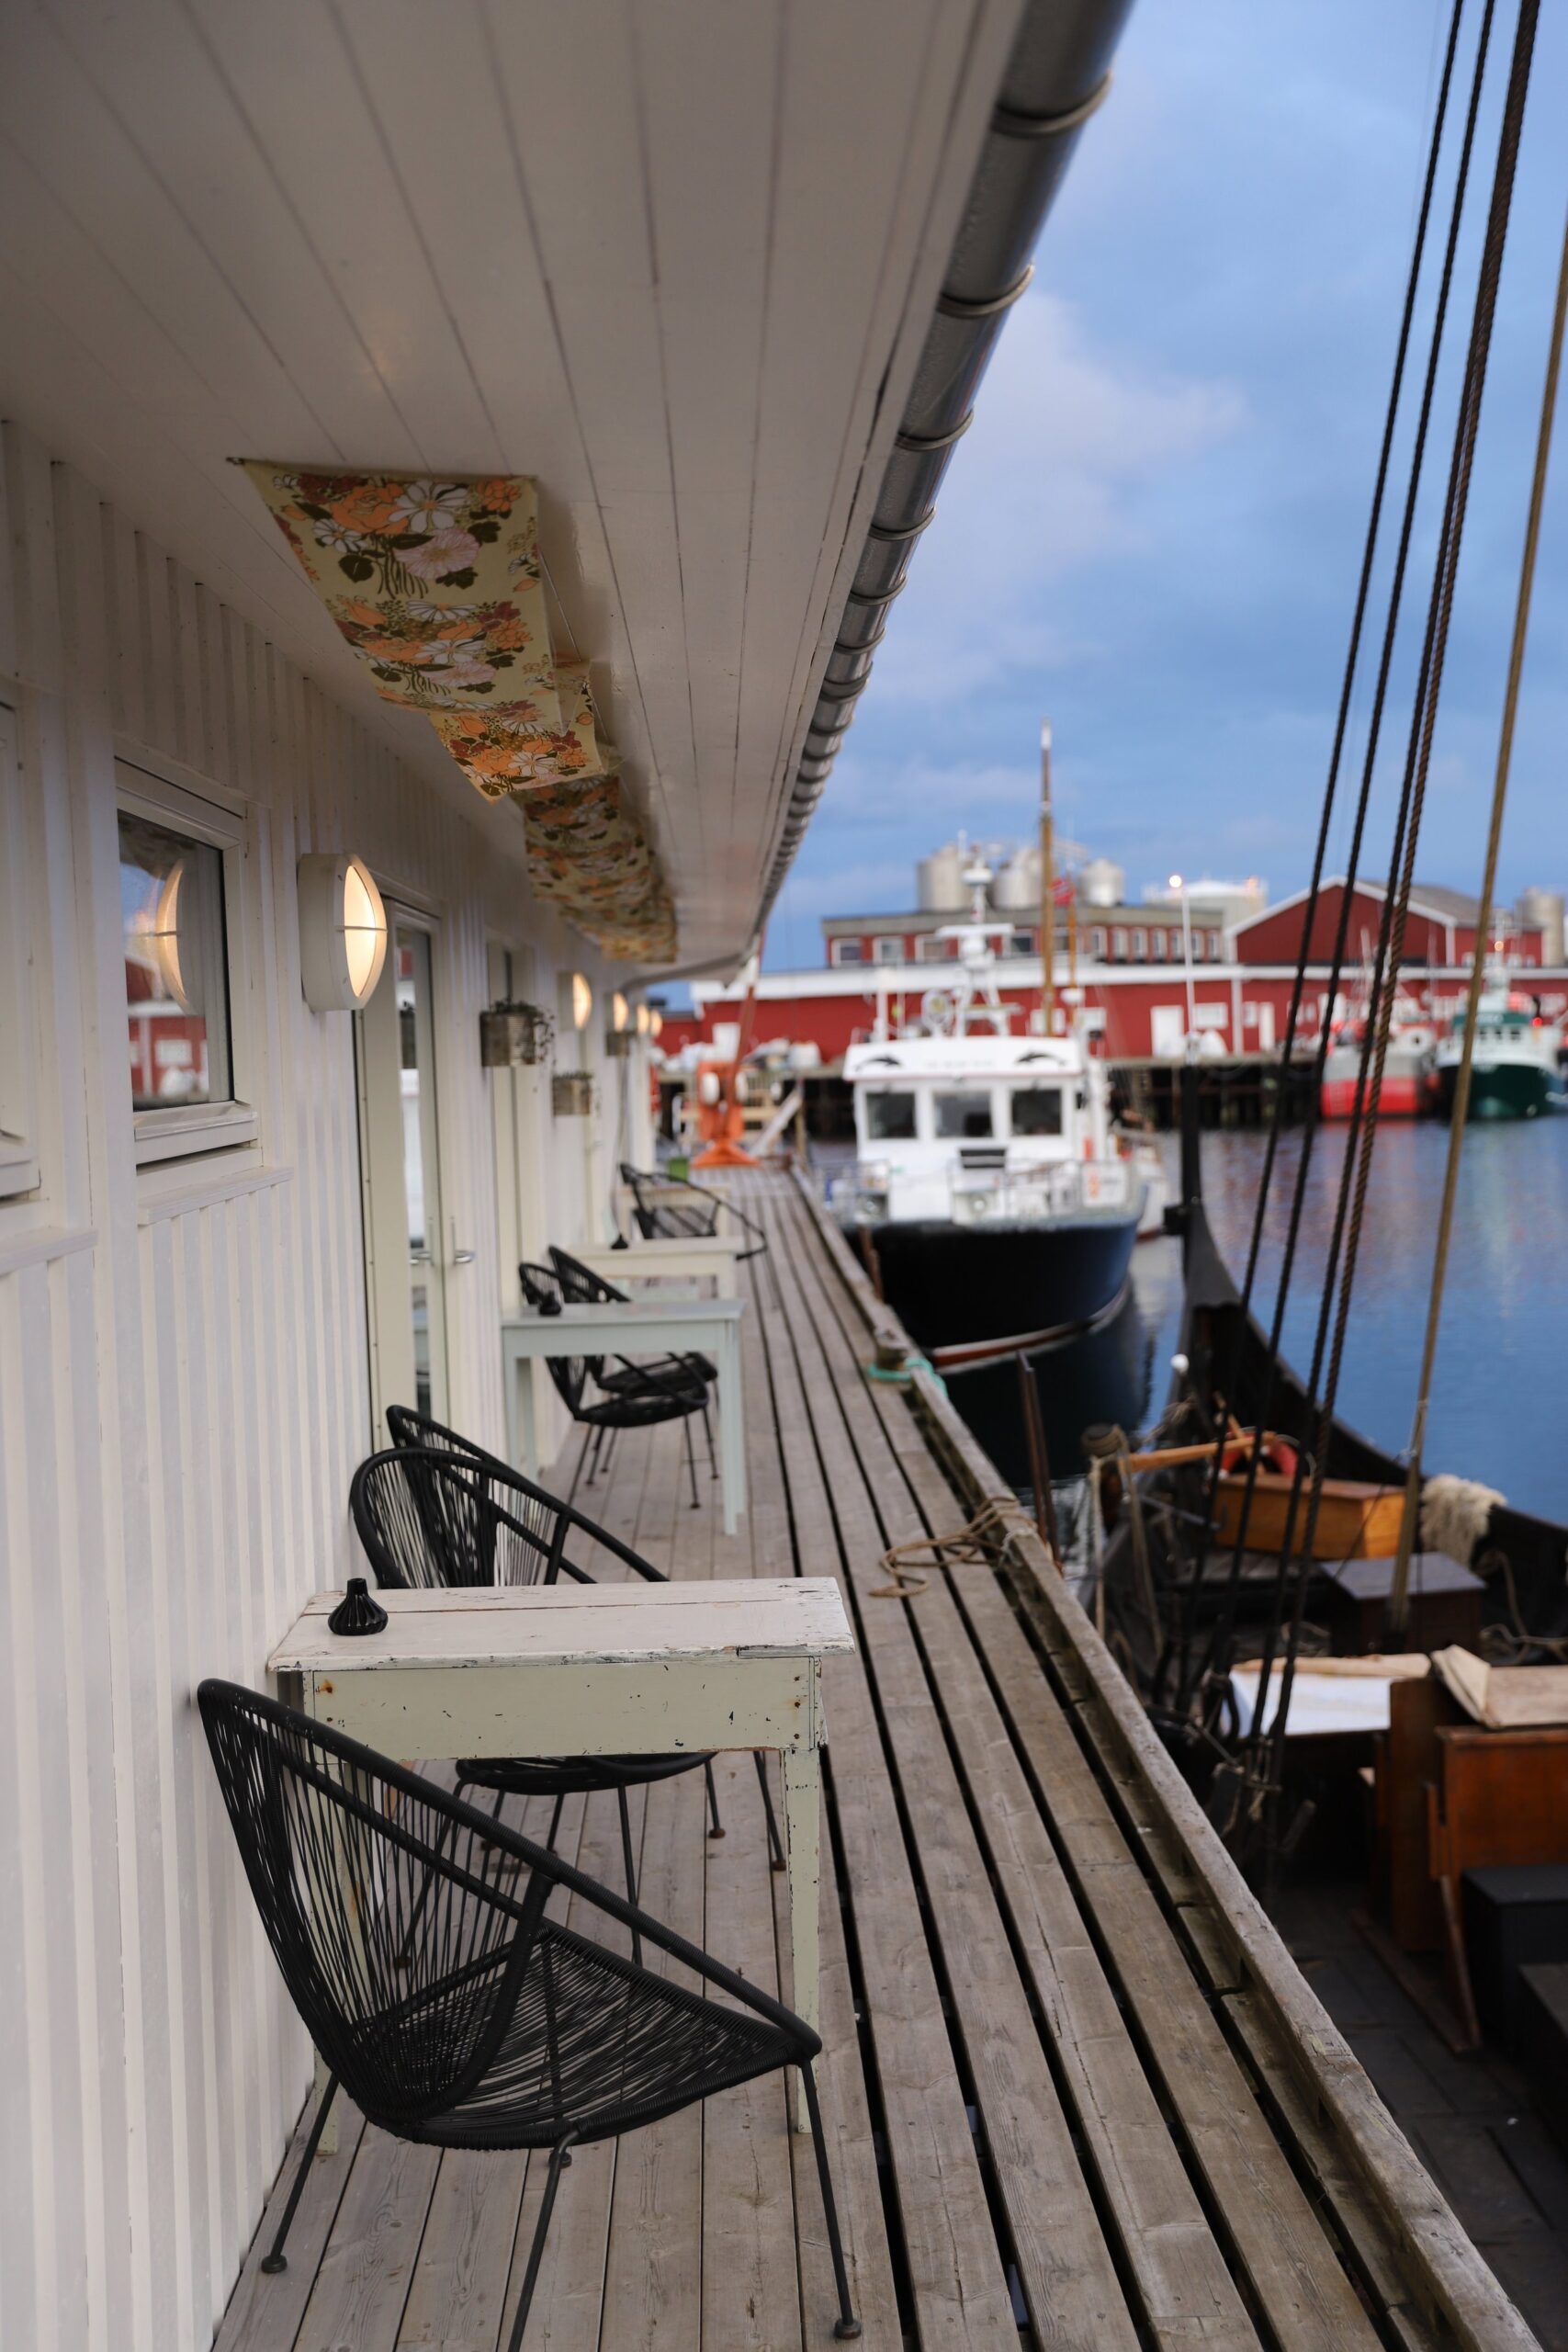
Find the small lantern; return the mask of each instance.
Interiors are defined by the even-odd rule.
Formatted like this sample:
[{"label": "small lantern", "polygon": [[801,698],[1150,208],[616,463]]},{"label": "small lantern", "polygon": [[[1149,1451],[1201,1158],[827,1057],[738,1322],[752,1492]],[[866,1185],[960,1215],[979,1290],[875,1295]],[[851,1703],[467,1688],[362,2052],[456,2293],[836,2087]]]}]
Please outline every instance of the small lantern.
[{"label": "small lantern", "polygon": [[310,854],[299,861],[298,889],[301,978],[305,1000],[314,1011],[359,1010],[369,1001],[382,974],[388,947],[388,921],[378,889],[364,862],[349,854]]},{"label": "small lantern", "polygon": [[552,1112],[556,1116],[579,1117],[591,1115],[593,1108],[593,1090],[592,1074],[584,1071],[554,1073],[551,1083]]},{"label": "small lantern", "polygon": [[479,1013],[481,1066],[489,1068],[536,1066],[548,1057],[551,1040],[550,1019],[540,1008],[525,1002],[501,1001]]}]

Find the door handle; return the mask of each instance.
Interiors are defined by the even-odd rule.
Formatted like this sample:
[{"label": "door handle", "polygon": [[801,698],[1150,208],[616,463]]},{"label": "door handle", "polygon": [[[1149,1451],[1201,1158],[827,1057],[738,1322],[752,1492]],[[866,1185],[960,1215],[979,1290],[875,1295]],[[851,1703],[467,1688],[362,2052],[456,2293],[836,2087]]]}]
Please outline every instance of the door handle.
[{"label": "door handle", "polygon": [[475,1261],[478,1253],[471,1250],[456,1250],[453,1255],[452,1263],[456,1266],[465,1265]]},{"label": "door handle", "polygon": [[426,1249],[410,1249],[410,1264],[429,1264],[433,1262],[432,1253]]}]

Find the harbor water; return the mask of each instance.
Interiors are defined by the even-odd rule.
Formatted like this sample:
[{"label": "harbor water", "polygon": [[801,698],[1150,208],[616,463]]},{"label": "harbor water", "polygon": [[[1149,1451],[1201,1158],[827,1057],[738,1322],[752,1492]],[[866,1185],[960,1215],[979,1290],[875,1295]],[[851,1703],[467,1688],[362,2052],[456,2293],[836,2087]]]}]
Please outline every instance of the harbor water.
[{"label": "harbor water", "polygon": [[[1568,1433],[1562,1382],[1568,1364],[1568,1114],[1528,1123],[1471,1125],[1465,1137],[1426,1451],[1427,1471],[1448,1470],[1496,1487],[1516,1509],[1568,1521]],[[1378,1136],[1337,1405],[1338,1416],[1380,1447],[1397,1453],[1407,1446],[1419,1368],[1449,1130],[1441,1122],[1389,1123]],[[1325,1125],[1314,1141],[1294,1279],[1283,1325],[1282,1351],[1304,1376],[1311,1354],[1346,1146],[1346,1129]],[[1258,1130],[1205,1134],[1202,1181],[1212,1230],[1238,1284],[1244,1271],[1267,1139]],[[1157,1414],[1178,1337],[1180,1298],[1179,1245],[1165,1240],[1142,1247],[1134,1272],[1150,1375],[1145,1415]],[[1267,1329],[1276,1292],[1303,1131],[1281,1136],[1264,1231],[1255,1310]]]}]

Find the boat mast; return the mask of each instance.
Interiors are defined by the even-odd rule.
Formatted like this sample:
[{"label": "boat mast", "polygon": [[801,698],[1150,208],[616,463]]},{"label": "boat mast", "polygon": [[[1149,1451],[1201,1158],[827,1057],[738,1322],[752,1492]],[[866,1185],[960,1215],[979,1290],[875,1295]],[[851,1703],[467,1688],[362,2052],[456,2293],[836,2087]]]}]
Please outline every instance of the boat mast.
[{"label": "boat mast", "polygon": [[1043,1034],[1049,1039],[1054,1030],[1055,997],[1054,956],[1055,942],[1055,891],[1051,782],[1051,724],[1046,718],[1041,728],[1042,780],[1040,830],[1041,844],[1041,910],[1039,934],[1042,960],[1042,1010]]}]

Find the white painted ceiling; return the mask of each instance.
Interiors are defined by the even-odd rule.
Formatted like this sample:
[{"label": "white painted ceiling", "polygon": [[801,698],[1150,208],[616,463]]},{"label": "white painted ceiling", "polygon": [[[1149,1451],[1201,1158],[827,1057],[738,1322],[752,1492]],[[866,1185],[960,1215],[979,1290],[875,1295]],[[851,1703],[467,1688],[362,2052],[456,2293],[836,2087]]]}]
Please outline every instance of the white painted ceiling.
[{"label": "white painted ceiling", "polygon": [[536,474],[560,649],[582,652],[678,902],[683,965],[739,956],[749,944],[784,793],[1019,17],[1019,0],[52,0],[0,9],[0,399],[15,415],[389,739],[445,797],[468,793],[421,717],[382,705],[304,582],[231,456],[378,469]]}]

